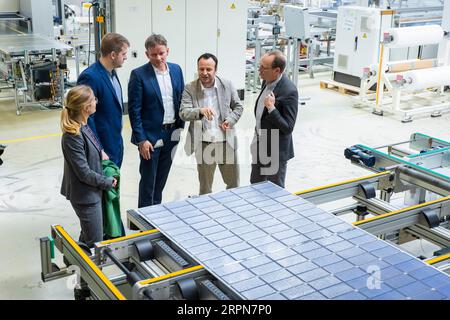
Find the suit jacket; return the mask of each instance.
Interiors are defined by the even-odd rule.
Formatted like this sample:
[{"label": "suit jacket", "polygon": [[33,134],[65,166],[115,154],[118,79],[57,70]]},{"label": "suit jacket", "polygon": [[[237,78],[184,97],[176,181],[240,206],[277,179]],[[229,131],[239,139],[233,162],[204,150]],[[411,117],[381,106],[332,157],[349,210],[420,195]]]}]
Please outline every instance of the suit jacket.
[{"label": "suit jacket", "polygon": [[123,159],[123,141],[121,133],[122,129],[123,99],[118,98],[111,81],[108,73],[99,60],[81,73],[76,84],[83,84],[91,87],[98,101],[95,113],[88,119],[88,124],[97,136],[104,150],[111,160],[120,167]]},{"label": "suit jacket", "polygon": [[[164,116],[164,107],[161,92],[154,69],[150,62],[136,69],[131,72],[128,88],[128,107],[129,115],[132,131],[131,142],[137,145],[141,142],[147,140],[153,145],[161,138],[162,127]],[[184,87],[184,83],[182,71],[178,64],[168,63],[173,91],[173,101],[175,110],[176,128],[184,128],[184,123],[179,117],[179,112],[181,97]]]},{"label": "suit jacket", "polygon": [[101,162],[101,150],[95,144],[86,132],[86,126],[83,125],[78,135],[67,133],[63,134],[61,142],[64,159],[64,172],[61,189],[61,194],[76,204],[95,204],[102,200],[102,190],[107,190],[112,187],[113,177],[104,177]]},{"label": "suit jacket", "polygon": [[[191,155],[201,143],[203,131],[202,119],[203,115],[200,114],[200,108],[202,108],[203,94],[201,82],[198,78],[185,86],[182,97],[180,112],[180,118],[185,121],[191,121],[189,126],[185,149],[187,155]],[[237,146],[233,127],[240,118],[243,111],[243,106],[234,87],[230,81],[217,77],[216,80],[218,95],[218,103],[223,120],[228,120],[232,127],[226,135],[227,143],[236,150]]]},{"label": "suit jacket", "polygon": [[[298,91],[293,82],[289,80],[287,76],[283,74],[273,91],[275,98],[275,109],[270,114],[265,107],[261,119],[261,135],[257,140],[257,148],[265,150],[261,153],[264,154],[267,149],[267,155],[272,155],[272,145],[278,143],[279,149],[279,161],[286,161],[294,157],[294,150],[292,138],[292,134],[296,121],[298,109]],[[273,133],[271,129],[278,129],[279,134],[278,138],[271,142]],[[261,92],[256,102],[254,111],[256,116],[257,104],[266,85],[263,81]],[[252,150],[253,159],[255,160],[255,150]]]}]

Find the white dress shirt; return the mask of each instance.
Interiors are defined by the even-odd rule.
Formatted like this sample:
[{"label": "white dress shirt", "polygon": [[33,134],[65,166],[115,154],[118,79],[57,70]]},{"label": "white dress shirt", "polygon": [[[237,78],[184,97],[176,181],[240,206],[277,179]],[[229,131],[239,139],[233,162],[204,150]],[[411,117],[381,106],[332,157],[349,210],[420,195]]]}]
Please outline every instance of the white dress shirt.
[{"label": "white dress shirt", "polygon": [[173,90],[169,68],[169,67],[166,63],[166,71],[161,71],[153,66],[161,93],[164,109],[164,115],[163,124],[170,124],[175,122],[175,109],[173,99]]},{"label": "white dress shirt", "polygon": [[223,130],[218,126],[223,122],[218,101],[217,82],[215,81],[214,85],[210,88],[206,88],[201,85],[203,92],[203,101],[202,103],[203,107],[209,107],[213,110],[215,115],[213,116],[212,120],[208,120],[205,116],[202,119],[203,131],[203,135],[202,140],[208,142],[221,142],[225,141],[225,136]]},{"label": "white dress shirt", "polygon": [[[282,75],[280,75],[276,80],[270,83],[267,83],[257,102],[256,115],[256,134],[260,136],[261,125],[261,121],[262,115],[264,111],[265,106],[264,105],[264,101],[267,95],[274,90],[276,86],[281,79]],[[269,113],[273,111],[274,107],[267,111],[269,112]]]}]

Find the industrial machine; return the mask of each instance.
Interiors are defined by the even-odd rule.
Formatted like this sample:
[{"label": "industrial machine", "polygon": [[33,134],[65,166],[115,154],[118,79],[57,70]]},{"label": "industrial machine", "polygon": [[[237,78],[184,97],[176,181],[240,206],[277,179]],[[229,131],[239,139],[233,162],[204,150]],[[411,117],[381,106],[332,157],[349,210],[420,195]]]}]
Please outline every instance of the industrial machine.
[{"label": "industrial machine", "polygon": [[20,115],[23,107],[38,107],[42,108],[61,107],[63,102],[64,94],[65,79],[67,75],[67,56],[71,54],[71,47],[52,39],[32,34],[20,34],[16,35],[4,35],[0,36],[0,73],[2,85],[1,89],[13,89],[17,115]]},{"label": "industrial machine", "polygon": [[348,6],[339,8],[333,75],[334,84],[352,85],[359,94],[356,104],[371,107],[374,114],[381,115],[386,111],[401,116],[402,122],[411,122],[414,115],[426,113],[434,117],[450,109],[448,98],[443,89],[450,81],[446,76],[449,57],[447,30],[447,22],[450,18],[449,5],[429,7],[412,7],[388,9],[369,7]]},{"label": "industrial machine", "polygon": [[[406,142],[384,146],[389,152],[357,145],[347,149],[345,154],[352,162],[376,172],[370,175],[321,187],[291,193],[269,182],[256,184],[178,201],[128,211],[128,226],[141,231],[125,237],[98,243],[91,249],[75,242],[61,225],[51,226],[51,237],[40,238],[43,280],[47,281],[77,273],[82,279],[77,290],[77,298],[102,299],[210,299],[219,300],[252,299],[450,299],[450,230],[450,181],[447,169],[450,143],[439,139],[416,133]],[[415,256],[407,252],[404,245],[418,239],[431,242],[441,248],[425,256]],[[65,267],[54,265],[54,246],[64,255]]]}]

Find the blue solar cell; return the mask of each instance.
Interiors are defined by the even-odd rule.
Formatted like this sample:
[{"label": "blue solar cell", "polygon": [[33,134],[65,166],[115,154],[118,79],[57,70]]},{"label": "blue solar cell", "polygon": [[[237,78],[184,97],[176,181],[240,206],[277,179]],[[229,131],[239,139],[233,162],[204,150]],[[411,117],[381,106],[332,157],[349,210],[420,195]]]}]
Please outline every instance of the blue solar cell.
[{"label": "blue solar cell", "polygon": [[437,288],[450,284],[450,277],[449,277],[445,275],[440,272],[437,272],[437,274],[427,278],[423,279],[422,282],[430,286],[430,287]]},{"label": "blue solar cell", "polygon": [[381,260],[373,260],[368,263],[360,265],[359,267],[363,270],[372,270],[375,268],[380,270],[385,268],[392,267],[389,264]]},{"label": "blue solar cell", "polygon": [[237,260],[247,259],[248,258],[259,255],[260,253],[259,251],[253,248],[251,248],[249,249],[237,252],[231,254],[231,256]]},{"label": "blue solar cell", "polygon": [[[389,280],[389,285],[395,289],[408,285],[415,282],[417,280],[412,277],[408,275],[402,274],[401,275],[394,277]],[[384,276],[382,275],[381,275],[382,277]]]},{"label": "blue solar cell", "polygon": [[248,270],[244,270],[239,272],[233,273],[223,277],[222,279],[231,284],[232,284],[253,278],[255,277],[253,273]]},{"label": "blue solar cell", "polygon": [[260,299],[265,300],[286,300],[286,297],[285,297],[278,293],[276,293],[266,296],[265,296]]},{"label": "blue solar cell", "polygon": [[292,247],[293,250],[301,254],[302,254],[305,252],[316,249],[321,247],[320,245],[312,241],[307,241],[309,242],[306,242],[294,247]]},{"label": "blue solar cell", "polygon": [[376,239],[374,236],[370,235],[367,234],[367,235],[362,236],[350,239],[348,240],[352,243],[359,246],[363,244],[372,242],[376,240]]},{"label": "blue solar cell", "polygon": [[295,230],[289,229],[291,230],[286,230],[281,232],[277,232],[272,234],[273,237],[279,240],[281,240],[295,236],[300,235]]},{"label": "blue solar cell", "polygon": [[353,289],[351,287],[344,283],[341,283],[327,288],[321,291],[321,293],[327,297],[329,299],[333,299],[337,297],[353,291]]},{"label": "blue solar cell", "polygon": [[325,266],[334,264],[342,261],[343,259],[336,255],[337,254],[332,254],[330,255],[329,255],[314,259],[313,260],[314,263],[321,267],[325,267]]},{"label": "blue solar cell", "polygon": [[318,292],[313,292],[313,293],[302,296],[296,299],[305,300],[326,300],[327,298],[323,295]]},{"label": "blue solar cell", "polygon": [[294,276],[291,276],[291,277],[280,280],[273,282],[270,283],[270,285],[278,291],[283,291],[293,287],[296,286],[303,284],[303,281],[298,278]]},{"label": "blue solar cell", "polygon": [[414,297],[413,298],[413,299],[418,300],[440,300],[445,299],[445,296],[436,291],[427,291],[427,292],[420,294]]},{"label": "blue solar cell", "polygon": [[367,298],[363,295],[357,292],[351,291],[347,293],[336,297],[333,299],[340,300],[366,300]]},{"label": "blue solar cell", "polygon": [[[321,245],[327,247],[330,245],[341,242],[343,239],[336,235],[330,235],[332,236],[325,237],[317,240],[316,242]],[[333,249],[332,251],[334,251]]]},{"label": "blue solar cell", "polygon": [[316,265],[312,263],[307,261],[294,266],[288,268],[288,270],[294,274],[298,274],[312,270],[317,268],[317,266]]},{"label": "blue solar cell", "polygon": [[337,278],[332,276],[328,276],[328,277],[321,278],[308,283],[310,286],[319,291],[323,290],[324,289],[335,285],[341,283],[341,281]]},{"label": "blue solar cell", "polygon": [[239,263],[232,263],[214,269],[214,272],[219,276],[223,276],[240,271],[246,269]]},{"label": "blue solar cell", "polygon": [[258,299],[264,296],[275,293],[273,289],[268,285],[264,285],[244,292],[242,294],[247,298],[251,300]]},{"label": "blue solar cell", "polygon": [[262,275],[279,270],[281,267],[280,265],[274,262],[273,262],[266,264],[256,267],[255,266],[251,271],[257,275]]},{"label": "blue solar cell", "polygon": [[271,284],[271,283],[293,276],[290,272],[284,269],[283,269],[270,273],[266,274],[260,277],[263,280],[267,283]]},{"label": "blue solar cell", "polygon": [[227,254],[223,251],[219,249],[215,249],[215,250],[208,251],[197,255],[196,258],[197,258],[202,261],[206,261],[220,257],[225,255]]},{"label": "blue solar cell", "polygon": [[330,255],[331,253],[331,251],[327,250],[328,249],[322,247],[322,248],[317,249],[302,253],[303,256],[309,259],[313,259],[318,258],[324,256]]},{"label": "blue solar cell", "polygon": [[285,292],[281,293],[289,299],[295,299],[300,298],[309,294],[313,293],[315,290],[308,285],[306,284],[304,284],[299,286],[283,291]]},{"label": "blue solar cell", "polygon": [[318,268],[319,269],[314,269],[310,271],[299,274],[298,277],[305,282],[310,283],[310,282],[315,280],[326,276],[330,274],[326,271]]},{"label": "blue solar cell", "polygon": [[361,293],[370,299],[372,299],[383,294],[385,294],[391,291],[393,289],[384,283],[379,283],[379,286],[371,287],[365,287],[360,289],[359,292]]},{"label": "blue solar cell", "polygon": [[419,282],[415,282],[399,288],[397,288],[397,291],[409,297],[414,297],[431,289],[430,287],[424,284]]},{"label": "blue solar cell", "polygon": [[234,283],[233,288],[241,292],[245,291],[265,285],[265,282],[260,279],[255,277],[235,284]]},{"label": "blue solar cell", "polygon": [[[425,266],[426,265],[422,262],[417,260],[408,260],[408,261],[398,264],[395,266],[399,269],[410,274],[415,270],[423,268],[425,268],[428,270],[430,270],[430,268]],[[423,270],[424,273],[428,272],[424,270]],[[426,277],[428,276],[423,276]]]},{"label": "blue solar cell", "polygon": [[[349,248],[353,248],[354,246],[349,242],[345,240],[344,241],[338,242],[334,244],[328,245],[327,246],[328,249],[335,252],[342,251]],[[319,242],[318,240],[317,242]]]},{"label": "blue solar cell", "polygon": [[324,269],[333,274],[337,273],[353,268],[353,265],[348,262],[344,260],[342,261],[325,266],[324,265]]},{"label": "blue solar cell", "polygon": [[[421,280],[430,277],[439,273],[440,272],[431,267],[425,266],[423,263],[419,262],[421,264],[420,268],[416,269],[412,271],[408,272],[408,274],[419,280]],[[396,266],[399,267],[399,265]]]},{"label": "blue solar cell", "polygon": [[383,241],[375,240],[375,238],[373,242],[370,242],[359,245],[359,247],[368,252],[372,252],[378,249],[384,248],[387,247],[392,247]]},{"label": "blue solar cell", "polygon": [[448,299],[450,298],[450,284],[446,284],[446,285],[438,287],[437,289],[436,287],[436,290],[446,296],[447,300]]},{"label": "blue solar cell", "polygon": [[281,240],[282,243],[288,246],[293,246],[310,240],[306,237],[302,235],[297,235],[292,237],[286,238]]},{"label": "blue solar cell", "polygon": [[345,282],[362,276],[368,273],[362,271],[362,270],[357,267],[351,267],[353,268],[340,272],[336,273],[335,276],[339,278],[343,281]]},{"label": "blue solar cell", "polygon": [[261,252],[265,252],[267,254],[284,249],[287,247],[280,242],[276,241],[264,245],[258,246],[257,247]]},{"label": "blue solar cell", "polygon": [[268,255],[271,259],[275,260],[279,260],[290,256],[296,255],[296,252],[288,248],[286,248],[284,249],[270,253]]},{"label": "blue solar cell", "polygon": [[[261,246],[276,242],[276,238],[275,240],[273,237],[266,235],[267,236],[260,237],[255,239],[247,240],[248,243],[253,246],[258,248]],[[251,233],[247,233],[246,235],[250,234]]]},{"label": "blue solar cell", "polygon": [[261,255],[253,258],[247,259],[249,260],[242,261],[242,265],[243,265],[247,268],[251,269],[258,266],[266,264],[271,262],[273,261],[269,258]]},{"label": "blue solar cell", "polygon": [[387,262],[392,265],[396,265],[409,260],[413,259],[412,257],[402,252],[399,252],[399,253],[389,256],[383,258],[383,260]]},{"label": "blue solar cell", "polygon": [[359,289],[364,288],[368,286],[369,276],[370,275],[364,275],[364,276],[354,279],[345,282],[353,288],[359,290]]},{"label": "blue solar cell", "polygon": [[307,237],[312,240],[317,240],[326,237],[328,237],[333,234],[331,232],[327,230],[322,229],[320,230],[319,230],[311,232],[304,234]]},{"label": "blue solar cell", "polygon": [[375,300],[405,300],[407,297],[398,292],[394,290],[378,296],[373,299]]},{"label": "blue solar cell", "polygon": [[371,251],[372,254],[378,257],[382,258],[393,255],[399,252],[398,251],[398,250],[393,247],[389,246],[385,247],[383,247],[383,248]]},{"label": "blue solar cell", "polygon": [[396,277],[404,274],[402,271],[393,266],[389,266],[389,267],[381,269],[380,273],[382,282],[383,281],[385,281],[394,277]]},{"label": "blue solar cell", "polygon": [[359,266],[362,265],[369,264],[370,262],[374,262],[374,264],[379,260],[374,256],[368,253],[363,253],[363,254],[356,256],[348,258],[347,260],[355,265]]},{"label": "blue solar cell", "polygon": [[359,248],[355,247],[347,249],[346,249],[342,251],[338,251],[337,254],[343,258],[345,259],[349,259],[349,258],[358,256],[365,253],[364,251]]},{"label": "blue solar cell", "polygon": [[300,255],[296,254],[297,255],[292,256],[279,260],[277,260],[277,263],[281,265],[281,266],[285,268],[301,263],[306,261],[306,258],[305,258]]}]

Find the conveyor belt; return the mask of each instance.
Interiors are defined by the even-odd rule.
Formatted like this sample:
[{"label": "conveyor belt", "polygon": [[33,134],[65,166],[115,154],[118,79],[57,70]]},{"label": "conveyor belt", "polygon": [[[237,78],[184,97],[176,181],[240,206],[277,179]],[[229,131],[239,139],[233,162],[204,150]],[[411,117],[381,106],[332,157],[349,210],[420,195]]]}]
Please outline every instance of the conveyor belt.
[{"label": "conveyor belt", "polygon": [[23,55],[25,50],[29,51],[30,54],[50,52],[53,47],[57,50],[71,50],[71,47],[59,41],[44,37],[33,34],[19,34],[17,35],[0,35],[0,52],[10,55],[10,56]]},{"label": "conveyor belt", "polygon": [[225,284],[246,299],[450,299],[450,277],[392,245],[375,237],[279,187],[267,182],[176,202],[139,209],[139,214],[189,254]]}]

